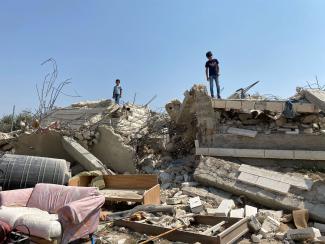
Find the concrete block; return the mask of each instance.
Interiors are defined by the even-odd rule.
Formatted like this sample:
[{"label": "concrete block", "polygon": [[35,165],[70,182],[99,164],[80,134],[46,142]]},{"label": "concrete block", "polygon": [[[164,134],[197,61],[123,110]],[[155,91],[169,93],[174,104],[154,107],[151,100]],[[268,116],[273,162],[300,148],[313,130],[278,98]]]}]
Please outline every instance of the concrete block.
[{"label": "concrete block", "polygon": [[266,110],[266,101],[256,101],[255,106],[255,110]]},{"label": "concrete block", "polygon": [[241,101],[242,100],[235,101],[237,100],[226,100],[226,110],[235,109],[240,110],[242,108]]},{"label": "concrete block", "polygon": [[310,103],[293,103],[293,110],[297,112],[306,113],[314,113],[318,111],[318,110],[315,106],[314,104]]},{"label": "concrete block", "polygon": [[294,154],[293,150],[265,150],[265,158],[270,158],[287,159],[294,159]]},{"label": "concrete block", "polygon": [[232,209],[230,212],[230,217],[235,218],[244,218],[244,208],[239,208],[241,209]]},{"label": "concrete block", "polygon": [[240,157],[259,158],[264,158],[264,151],[266,150],[260,149],[234,149],[234,153],[233,156]]},{"label": "concrete block", "polygon": [[325,152],[323,151],[309,151],[299,150],[295,150],[294,153],[295,159],[299,159],[316,160],[325,160]]},{"label": "concrete block", "polygon": [[190,198],[189,201],[190,208],[192,213],[201,213],[199,212],[203,211],[203,207],[202,203],[200,199],[200,197],[192,197],[194,198]]},{"label": "concrete block", "polygon": [[228,128],[227,132],[230,134],[238,135],[243,136],[249,137],[253,138],[256,137],[256,136],[258,132],[253,130],[242,129],[233,127],[229,127],[231,128]]},{"label": "concrete block", "polygon": [[237,149],[227,148],[209,148],[209,156],[226,156],[226,157],[235,155],[235,150]]},{"label": "concrete block", "polygon": [[284,108],[284,102],[279,102],[281,101],[277,102],[276,101],[274,102],[266,102],[266,110],[272,111],[275,112],[283,112]]},{"label": "concrete block", "polygon": [[217,108],[224,109],[226,108],[226,101],[224,100],[217,99],[213,99],[213,100],[212,104],[213,108]]},{"label": "concrete block", "polygon": [[257,232],[260,230],[262,225],[261,224],[258,219],[254,216],[250,216],[250,221],[249,219],[248,225],[251,231],[256,233]]},{"label": "concrete block", "polygon": [[196,155],[209,155],[209,148],[205,148],[197,147],[199,148],[195,148]]},{"label": "concrete block", "polygon": [[312,227],[308,227],[310,228],[296,229],[289,229],[287,232],[287,238],[295,241],[299,241],[312,240],[318,237],[321,237],[321,233],[320,233],[319,229],[314,228]]},{"label": "concrete block", "polygon": [[235,204],[233,200],[229,199],[226,199],[222,201],[218,207],[217,210],[216,214],[221,217],[227,217],[230,210],[234,208],[235,206]]},{"label": "concrete block", "polygon": [[257,234],[252,234],[251,237],[252,242],[255,243],[260,243],[263,237],[261,234],[255,235]]},{"label": "concrete block", "polygon": [[275,192],[283,194],[288,194],[290,188],[290,184],[285,183],[281,182],[266,178],[260,177],[259,177],[256,182],[256,185],[260,187],[261,188],[268,189]]},{"label": "concrete block", "polygon": [[242,109],[243,111],[247,111],[254,110],[255,108],[255,101],[251,100],[253,101],[247,100],[242,100]]},{"label": "concrete block", "polygon": [[265,236],[268,234],[266,233],[275,232],[279,229],[280,225],[280,222],[269,216],[264,220],[260,231],[263,236]]},{"label": "concrete block", "polygon": [[257,208],[249,205],[245,205],[244,209],[245,211],[245,217],[255,216],[257,213]]},{"label": "concrete block", "polygon": [[302,177],[297,177],[289,175],[279,173],[274,171],[262,169],[260,168],[244,164],[242,164],[239,169],[240,172],[243,172],[255,175],[262,177],[271,179],[285,183],[289,184],[298,188],[306,190],[310,190],[313,184],[313,181],[309,179],[306,179]]},{"label": "concrete block", "polygon": [[242,171],[238,177],[238,180],[245,183],[249,184],[256,185],[256,183],[259,177],[258,176],[243,172]]}]

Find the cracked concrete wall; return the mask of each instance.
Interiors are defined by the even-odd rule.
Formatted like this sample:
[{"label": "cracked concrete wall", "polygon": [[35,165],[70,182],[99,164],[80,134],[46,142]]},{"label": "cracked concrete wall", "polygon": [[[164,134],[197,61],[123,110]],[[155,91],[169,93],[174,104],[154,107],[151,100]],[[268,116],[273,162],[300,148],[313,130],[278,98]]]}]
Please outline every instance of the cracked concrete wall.
[{"label": "cracked concrete wall", "polygon": [[100,134],[99,142],[93,146],[91,152],[99,159],[109,168],[116,172],[121,173],[126,173],[124,172],[132,173],[136,173],[135,161],[136,159],[136,154],[135,150],[131,147],[124,144],[123,139],[121,136],[115,133],[112,127],[106,125],[102,125],[97,128]]}]

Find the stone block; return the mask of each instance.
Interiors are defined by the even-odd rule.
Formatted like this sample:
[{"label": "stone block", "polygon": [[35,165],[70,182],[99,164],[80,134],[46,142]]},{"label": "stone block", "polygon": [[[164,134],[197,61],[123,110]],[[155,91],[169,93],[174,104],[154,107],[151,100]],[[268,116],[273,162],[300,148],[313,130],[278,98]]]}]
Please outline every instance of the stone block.
[{"label": "stone block", "polygon": [[235,218],[244,218],[244,208],[239,208],[241,209],[232,209],[230,212],[230,217]]},{"label": "stone block", "polygon": [[261,234],[255,235],[256,234],[252,234],[251,237],[252,242],[255,243],[260,243],[263,237]]},{"label": "stone block", "polygon": [[195,148],[196,155],[209,155],[209,148],[205,148],[197,147],[199,148]]},{"label": "stone block", "polygon": [[224,100],[217,99],[213,99],[212,106],[213,104],[213,108],[225,109],[226,107],[226,101]]},{"label": "stone block", "polygon": [[227,156],[227,157],[235,155],[235,150],[237,149],[227,148],[209,148],[209,150],[208,155],[211,156]]},{"label": "stone block", "polygon": [[261,224],[258,219],[254,216],[250,216],[250,221],[249,219],[248,225],[251,231],[256,233],[257,232],[260,230],[262,225]]},{"label": "stone block", "polygon": [[265,150],[265,158],[270,158],[287,159],[294,159],[294,154],[293,150]]},{"label": "stone block", "polygon": [[306,113],[314,113],[318,111],[318,109],[316,108],[314,104],[308,103],[293,103],[293,110],[297,112]]},{"label": "stone block", "polygon": [[271,179],[260,177],[259,177],[256,182],[256,185],[260,187],[261,188],[268,189],[275,192],[283,194],[288,194],[290,188],[290,184],[285,183],[278,181],[273,180]]},{"label": "stone block", "polygon": [[255,216],[257,213],[257,208],[249,205],[245,205],[244,210],[245,208],[245,217]]},{"label": "stone block", "polygon": [[264,149],[234,149],[234,153],[233,155],[237,157],[243,157],[260,158],[264,158]]},{"label": "stone block", "polygon": [[243,172],[242,171],[238,177],[238,180],[245,183],[250,184],[256,185],[256,183],[259,177],[258,176]]},{"label": "stone block", "polygon": [[242,100],[235,101],[237,100],[226,100],[226,110],[235,109],[240,110],[242,108],[241,101]]},{"label": "stone block", "polygon": [[294,153],[295,159],[299,159],[314,160],[325,160],[325,152],[323,151],[311,151],[299,150],[295,150]]},{"label": "stone block", "polygon": [[283,112],[284,108],[284,102],[279,102],[281,101],[277,102],[276,101],[274,102],[266,102],[266,110],[268,110],[274,112]]},{"label": "stone block", "polygon": [[217,209],[216,215],[220,216],[221,217],[227,217],[230,210],[234,208],[235,206],[235,204],[233,200],[229,199],[224,199],[226,200],[223,200],[220,204]]},{"label": "stone block", "polygon": [[203,211],[203,207],[202,203],[200,199],[200,197],[192,197],[194,198],[190,198],[189,201],[190,208],[192,213],[197,213],[197,214]]},{"label": "stone block", "polygon": [[255,101],[246,100],[242,100],[242,109],[243,111],[247,111],[254,110],[255,108]]},{"label": "stone block", "polygon": [[266,102],[264,101],[257,101],[256,100],[255,107],[254,106],[255,110],[266,110]]}]

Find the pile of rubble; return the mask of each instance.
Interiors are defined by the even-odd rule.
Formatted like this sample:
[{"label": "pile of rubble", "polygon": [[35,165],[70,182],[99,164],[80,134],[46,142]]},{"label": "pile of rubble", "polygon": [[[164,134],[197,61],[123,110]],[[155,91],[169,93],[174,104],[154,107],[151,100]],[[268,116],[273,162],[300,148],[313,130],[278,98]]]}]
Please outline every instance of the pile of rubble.
[{"label": "pile of rubble", "polygon": [[[174,100],[165,105],[168,115],[154,112],[144,106],[129,104],[120,107],[109,100],[80,102],[65,108],[56,108],[43,118],[39,126],[32,125],[13,133],[0,133],[0,153],[0,170],[6,175],[0,179],[3,190],[32,187],[39,182],[53,183],[74,186],[97,187],[100,195],[106,198],[100,214],[101,221],[96,233],[98,243],[123,243],[164,239],[186,243],[270,243],[293,243],[297,241],[324,242],[325,222],[325,184],[323,170],[325,166],[325,92],[313,89],[297,89],[297,94],[287,100],[268,99],[261,96],[233,96],[229,99],[214,99],[208,96],[206,86],[196,85],[185,94],[183,102]],[[56,178],[57,182],[50,182],[53,172],[61,176]]]}]

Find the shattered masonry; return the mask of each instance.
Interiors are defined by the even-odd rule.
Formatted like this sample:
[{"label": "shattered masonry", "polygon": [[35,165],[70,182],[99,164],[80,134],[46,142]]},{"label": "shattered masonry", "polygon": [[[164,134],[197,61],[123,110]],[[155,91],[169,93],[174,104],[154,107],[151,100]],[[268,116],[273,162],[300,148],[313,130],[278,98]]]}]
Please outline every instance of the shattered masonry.
[{"label": "shattered masonry", "polygon": [[[214,99],[209,96],[204,85],[194,85],[190,90],[185,92],[183,101],[173,100],[165,105],[167,114],[154,112],[145,106],[130,104],[119,106],[109,100],[80,102],[64,108],[56,108],[45,115],[38,128],[27,127],[23,130],[10,133],[0,133],[0,169],[3,175],[0,179],[2,190],[0,194],[0,220],[6,220],[6,213],[14,214],[10,205],[19,203],[23,205],[13,220],[29,225],[27,214],[41,215],[32,220],[45,225],[41,232],[39,227],[31,227],[33,236],[51,241],[60,240],[64,243],[83,237],[73,234],[78,225],[63,221],[73,207],[78,214],[85,207],[83,221],[88,217],[92,220],[98,243],[122,243],[143,239],[164,239],[189,243],[227,243],[251,241],[255,243],[265,241],[277,243],[300,241],[324,242],[325,222],[325,187],[323,171],[325,166],[325,92],[318,89],[297,88],[297,93],[286,101],[246,94],[249,89],[239,89],[227,99]],[[55,210],[34,202],[37,212],[28,212],[31,199],[36,199],[36,192],[49,187],[52,193],[43,197],[52,199],[51,194],[63,190],[67,184],[76,189],[81,185],[91,195],[90,199],[71,192],[77,202],[72,201]],[[116,211],[119,207],[124,208],[128,205],[129,211]],[[55,220],[50,216],[51,212],[60,214]],[[11,189],[18,189],[20,197]],[[115,225],[108,224],[107,220]],[[52,183],[59,185],[46,185]]]}]

